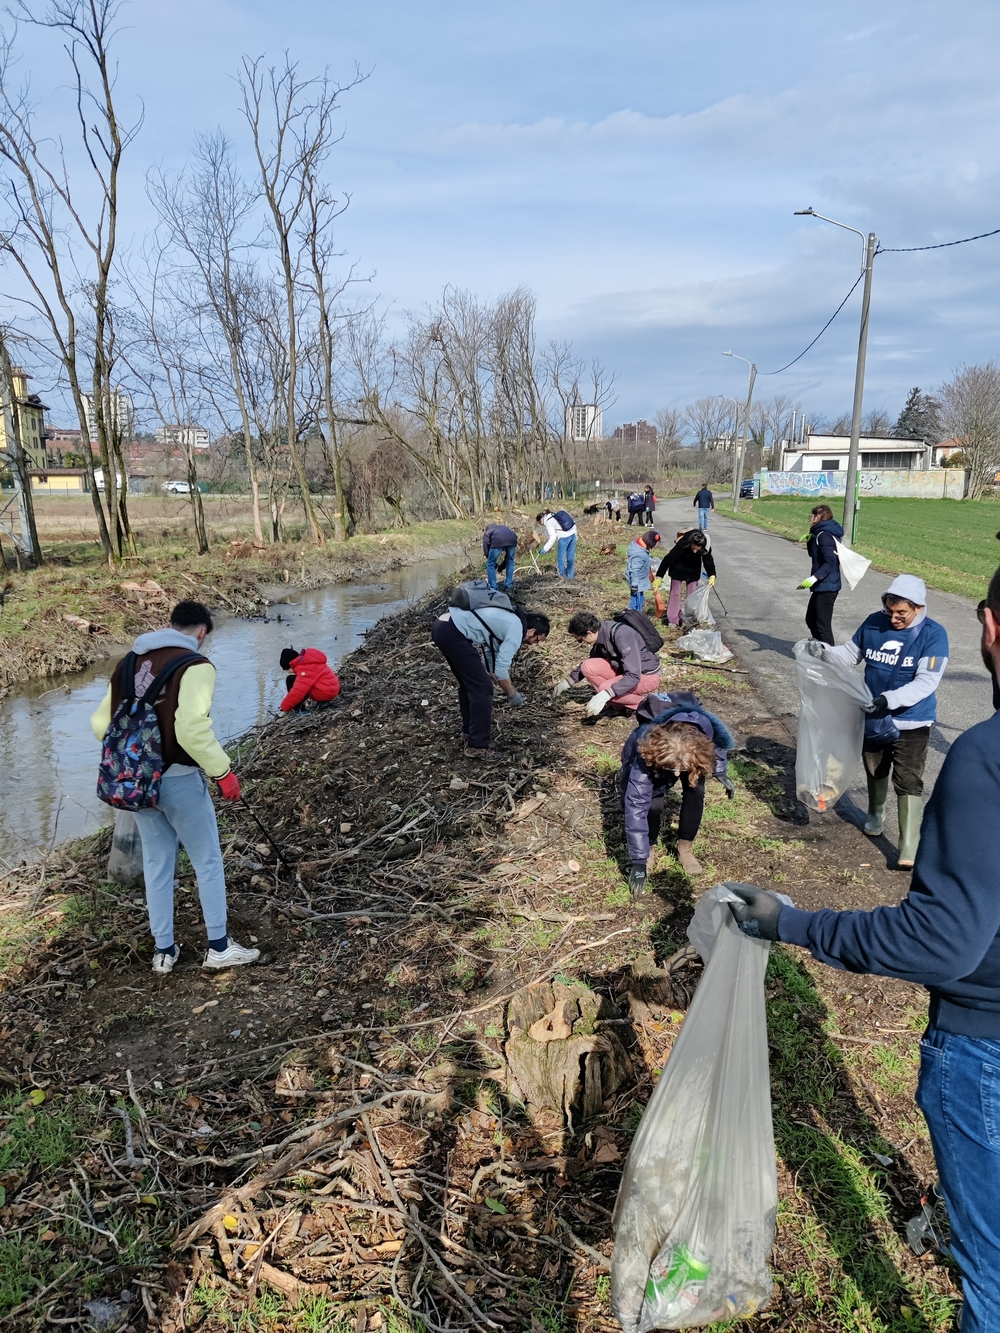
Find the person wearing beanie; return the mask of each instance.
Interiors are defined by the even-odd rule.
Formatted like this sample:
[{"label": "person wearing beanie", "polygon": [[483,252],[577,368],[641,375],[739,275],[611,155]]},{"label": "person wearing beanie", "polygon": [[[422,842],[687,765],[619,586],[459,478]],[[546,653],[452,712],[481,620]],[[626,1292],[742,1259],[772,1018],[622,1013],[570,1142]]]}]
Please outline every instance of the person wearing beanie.
[{"label": "person wearing beanie", "polygon": [[302,708],[308,699],[318,704],[328,704],[338,696],[341,687],[339,678],[329,665],[326,655],[316,648],[301,650],[287,648],[281,652],[279,662],[281,669],[290,673],[286,678],[286,695],[279,706],[285,714]]},{"label": "person wearing beanie", "polygon": [[644,600],[652,579],[651,557],[650,553],[660,542],[660,533],[654,529],[649,529],[639,538],[631,542],[627,550],[627,560],[625,577],[630,589],[629,609],[644,611]]},{"label": "person wearing beanie", "polygon": [[864,661],[866,683],[875,699],[866,719],[863,755],[868,791],[868,814],[863,831],[872,838],[882,834],[890,774],[897,797],[900,838],[897,864],[902,870],[913,866],[919,839],[923,807],[923,778],[931,726],[936,719],[936,692],[948,662],[949,645],[946,630],[926,615],[926,586],[920,578],[904,574],[897,577],[882,597],[882,610],[869,616],[848,642],[838,647],[825,647],[824,654],[852,665]]}]

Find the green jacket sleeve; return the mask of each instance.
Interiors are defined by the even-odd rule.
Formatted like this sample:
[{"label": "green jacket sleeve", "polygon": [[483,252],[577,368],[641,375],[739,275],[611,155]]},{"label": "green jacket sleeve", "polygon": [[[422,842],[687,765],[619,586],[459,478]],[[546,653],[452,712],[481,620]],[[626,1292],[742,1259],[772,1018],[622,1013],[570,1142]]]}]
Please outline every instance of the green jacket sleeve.
[{"label": "green jacket sleeve", "polygon": [[111,720],[111,687],[109,683],[107,691],[101,703],[91,716],[90,720],[93,732],[98,742],[103,740]]}]

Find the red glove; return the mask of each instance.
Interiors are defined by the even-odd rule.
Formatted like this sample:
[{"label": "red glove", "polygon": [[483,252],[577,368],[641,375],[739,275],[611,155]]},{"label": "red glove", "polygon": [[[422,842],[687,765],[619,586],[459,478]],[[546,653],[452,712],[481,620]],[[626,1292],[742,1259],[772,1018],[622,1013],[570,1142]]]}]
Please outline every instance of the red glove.
[{"label": "red glove", "polygon": [[235,773],[231,770],[216,780],[220,791],[224,798],[230,801],[241,801],[241,791],[239,781]]}]

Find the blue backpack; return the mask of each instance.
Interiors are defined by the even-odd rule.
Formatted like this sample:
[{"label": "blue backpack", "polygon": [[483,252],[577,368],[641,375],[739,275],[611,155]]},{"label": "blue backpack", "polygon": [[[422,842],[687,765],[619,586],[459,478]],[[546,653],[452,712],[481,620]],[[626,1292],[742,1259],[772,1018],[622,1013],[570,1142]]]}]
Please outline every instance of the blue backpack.
[{"label": "blue backpack", "polygon": [[560,526],[563,531],[568,531],[575,526],[575,521],[571,515],[566,511],[562,509],[553,513],[553,516]]},{"label": "blue backpack", "polygon": [[163,764],[162,743],[159,721],[153,706],[169,678],[183,667],[205,660],[199,653],[185,653],[169,662],[153,680],[141,698],[136,698],[135,683],[136,654],[133,650],[123,660],[120,676],[122,698],[105,733],[97,783],[97,795],[100,800],[115,808],[131,811],[158,807]]}]

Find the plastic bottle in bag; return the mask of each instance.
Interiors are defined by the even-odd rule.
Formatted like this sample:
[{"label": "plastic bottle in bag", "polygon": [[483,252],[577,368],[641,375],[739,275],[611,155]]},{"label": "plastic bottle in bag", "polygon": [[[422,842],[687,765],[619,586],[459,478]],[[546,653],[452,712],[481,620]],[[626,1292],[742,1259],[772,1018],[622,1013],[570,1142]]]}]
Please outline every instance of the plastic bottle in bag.
[{"label": "plastic bottle in bag", "polygon": [[795,643],[794,650],[800,705],[796,755],[796,790],[798,799],[810,809],[824,811],[832,807],[849,786],[860,761],[864,735],[865,707],[871,704],[873,698],[860,670],[825,653],[825,645],[813,638]]}]

